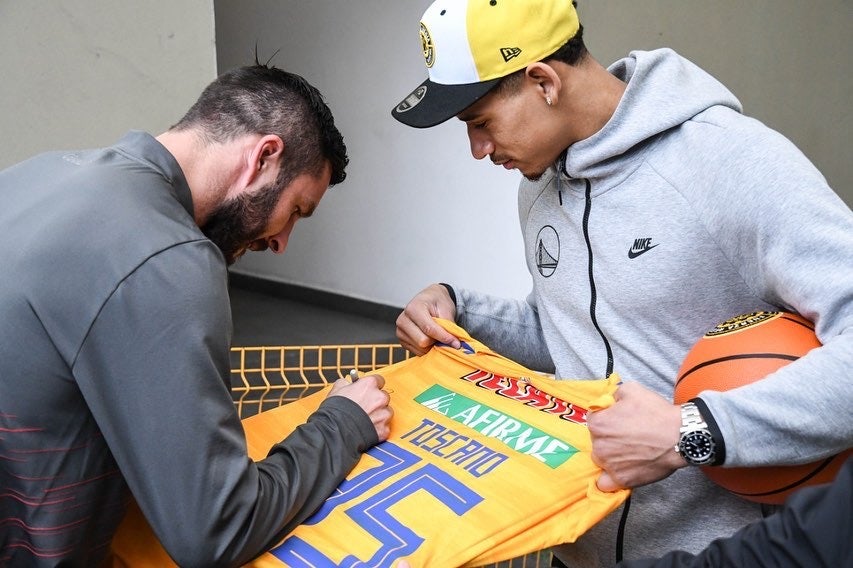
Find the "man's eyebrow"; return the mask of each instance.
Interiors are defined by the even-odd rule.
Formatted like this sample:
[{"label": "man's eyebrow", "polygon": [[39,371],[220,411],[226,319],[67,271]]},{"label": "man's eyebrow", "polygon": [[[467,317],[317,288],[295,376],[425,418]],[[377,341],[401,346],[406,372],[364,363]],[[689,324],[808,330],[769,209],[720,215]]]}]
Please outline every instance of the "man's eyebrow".
[{"label": "man's eyebrow", "polygon": [[463,122],[468,122],[473,120],[477,118],[478,115],[475,113],[467,113],[467,115],[464,111],[458,115],[457,116],[458,119]]}]

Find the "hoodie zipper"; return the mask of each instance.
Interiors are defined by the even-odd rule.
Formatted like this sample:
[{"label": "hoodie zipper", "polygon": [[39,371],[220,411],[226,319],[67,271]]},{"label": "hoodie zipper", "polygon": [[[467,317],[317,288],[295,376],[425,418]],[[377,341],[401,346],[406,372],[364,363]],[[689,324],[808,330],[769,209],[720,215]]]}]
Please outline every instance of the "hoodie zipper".
[{"label": "hoodie zipper", "polygon": [[[588,253],[588,274],[590,290],[590,318],[604,345],[606,353],[606,368],[605,377],[609,377],[613,372],[614,363],[612,349],[608,340],[598,323],[596,315],[596,305],[597,297],[594,273],[594,261],[589,232],[589,219],[592,207],[591,186],[589,179],[584,179],[585,185],[585,206],[583,218],[583,231]],[[615,547],[615,561],[618,563],[622,561],[624,554],[624,540],[631,499],[629,495],[624,504],[617,531]]]},{"label": "hoodie zipper", "polygon": [[[588,275],[590,290],[590,318],[604,345],[606,354],[605,377],[609,377],[613,372],[614,365],[612,349],[608,340],[597,321],[596,308],[597,294],[594,273],[594,261],[589,230],[589,220],[592,206],[591,183],[588,178],[584,178],[585,188],[585,204],[582,224],[584,239],[587,247],[588,257]],[[632,497],[628,495],[622,507],[622,512],[617,531],[615,546],[615,560],[618,564],[623,560],[624,552],[624,542],[628,516]],[[570,178],[565,169],[565,153],[557,165],[563,174]],[[557,182],[560,203],[562,207],[562,182],[561,177],[558,173]]]},{"label": "hoodie zipper", "polygon": [[597,297],[595,280],[594,275],[594,262],[589,231],[589,219],[592,205],[591,192],[591,183],[589,179],[585,179],[585,206],[583,218],[583,231],[588,253],[588,274],[590,290],[590,318],[604,345],[606,353],[606,370],[605,377],[609,377],[613,372],[613,356],[611,347],[605,335],[597,322],[596,311],[596,305]]}]

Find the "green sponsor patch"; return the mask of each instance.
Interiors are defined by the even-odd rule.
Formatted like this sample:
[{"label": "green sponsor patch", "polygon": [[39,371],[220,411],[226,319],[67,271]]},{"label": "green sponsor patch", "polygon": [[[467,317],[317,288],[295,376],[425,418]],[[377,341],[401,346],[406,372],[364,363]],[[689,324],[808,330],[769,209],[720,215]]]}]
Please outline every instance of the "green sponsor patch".
[{"label": "green sponsor patch", "polygon": [[415,398],[418,403],[444,415],[479,432],[485,436],[499,440],[515,451],[534,457],[554,469],[566,461],[579,450],[569,444],[497,410],[439,385],[434,385]]}]

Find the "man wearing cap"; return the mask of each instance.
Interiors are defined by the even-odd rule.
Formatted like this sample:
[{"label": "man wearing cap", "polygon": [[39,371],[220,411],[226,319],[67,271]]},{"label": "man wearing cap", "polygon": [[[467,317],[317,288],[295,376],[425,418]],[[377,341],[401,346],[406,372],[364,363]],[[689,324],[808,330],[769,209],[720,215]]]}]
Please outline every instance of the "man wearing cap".
[{"label": "man wearing cap", "polygon": [[[746,466],[806,463],[830,456],[853,445],[852,396],[843,379],[853,367],[853,215],[807,158],[780,134],[743,115],[739,101],[717,80],[671,50],[636,51],[605,69],[586,51],[576,11],[570,0],[437,0],[426,10],[420,23],[420,36],[429,77],[391,111],[395,119],[423,129],[456,117],[466,123],[472,155],[524,174],[519,189],[519,216],[533,288],[526,301],[497,298],[444,283],[431,285],[414,297],[397,320],[397,338],[413,353],[422,354],[436,341],[457,345],[456,340],[433,322],[433,316],[454,320],[491,348],[527,366],[565,377],[602,377],[617,371],[624,380],[613,406],[590,416],[595,458],[604,470],[598,488],[634,487],[630,501],[574,543],[556,548],[556,557],[570,566],[612,566],[617,560],[658,556],[674,548],[696,553],[712,542],[763,516],[762,506],[737,498],[709,481],[695,465]],[[677,368],[694,342],[718,322],[755,310],[798,312],[814,322],[822,346],[757,383],[728,392],[705,392],[684,406],[671,404]],[[708,443],[690,446],[699,437]]]}]

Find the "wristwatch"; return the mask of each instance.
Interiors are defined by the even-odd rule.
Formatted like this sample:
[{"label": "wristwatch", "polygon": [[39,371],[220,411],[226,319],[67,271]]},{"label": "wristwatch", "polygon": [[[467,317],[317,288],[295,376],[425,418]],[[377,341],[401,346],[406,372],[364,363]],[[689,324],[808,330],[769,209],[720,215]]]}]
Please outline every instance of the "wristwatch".
[{"label": "wristwatch", "polygon": [[716,453],[716,444],[713,436],[695,403],[689,402],[681,405],[682,425],[680,429],[680,438],[674,449],[688,464],[693,466],[708,465],[715,461]]}]

